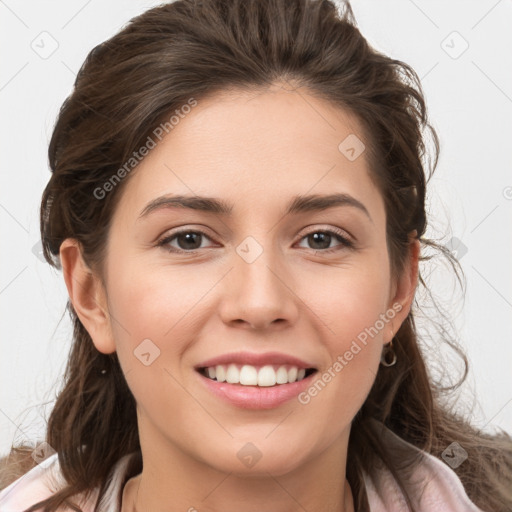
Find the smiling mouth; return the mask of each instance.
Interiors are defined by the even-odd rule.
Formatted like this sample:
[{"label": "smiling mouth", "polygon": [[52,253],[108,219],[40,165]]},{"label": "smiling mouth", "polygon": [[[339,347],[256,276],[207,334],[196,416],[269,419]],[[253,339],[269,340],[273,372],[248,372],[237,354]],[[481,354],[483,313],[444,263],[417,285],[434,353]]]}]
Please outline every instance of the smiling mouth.
[{"label": "smiling mouth", "polygon": [[292,383],[300,381],[318,371],[314,368],[301,368],[291,365],[271,365],[257,366],[249,365],[225,364],[215,366],[198,368],[197,371],[203,376],[214,381],[237,385],[246,386],[269,387]]}]

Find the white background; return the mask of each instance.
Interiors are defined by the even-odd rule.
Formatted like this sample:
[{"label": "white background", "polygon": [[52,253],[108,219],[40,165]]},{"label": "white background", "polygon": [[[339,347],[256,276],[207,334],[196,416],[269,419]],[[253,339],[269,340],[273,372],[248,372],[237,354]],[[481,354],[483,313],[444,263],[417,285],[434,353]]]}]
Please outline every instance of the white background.
[{"label": "white background", "polygon": [[[512,228],[512,175],[511,171],[512,123],[512,1],[508,0],[427,0],[353,0],[353,6],[359,28],[373,46],[388,55],[411,64],[422,80],[431,120],[441,139],[441,158],[429,191],[430,230],[426,234],[447,244],[453,236],[461,240],[468,251],[459,259],[468,280],[465,303],[441,260],[423,268],[441,305],[447,308],[472,367],[457,406],[469,411],[476,427],[489,430],[499,426],[512,433]],[[59,107],[70,92],[79,67],[92,48],[118,31],[129,19],[160,2],[125,0],[56,0],[40,1],[0,0],[0,47],[2,51],[0,82],[1,173],[0,178],[0,381],[0,455],[7,452],[12,441],[28,441],[44,435],[44,421],[51,409],[70,345],[71,329],[67,314],[63,316],[67,295],[62,276],[34,254],[33,248],[39,241],[39,205],[42,191],[48,180],[47,146]],[[457,375],[446,365],[449,354],[435,348],[428,357],[435,370],[436,357],[444,362],[448,381]],[[44,59],[33,50],[43,37],[46,49],[58,44],[53,54]],[[427,322],[424,328],[430,332],[435,341],[436,333]]]}]

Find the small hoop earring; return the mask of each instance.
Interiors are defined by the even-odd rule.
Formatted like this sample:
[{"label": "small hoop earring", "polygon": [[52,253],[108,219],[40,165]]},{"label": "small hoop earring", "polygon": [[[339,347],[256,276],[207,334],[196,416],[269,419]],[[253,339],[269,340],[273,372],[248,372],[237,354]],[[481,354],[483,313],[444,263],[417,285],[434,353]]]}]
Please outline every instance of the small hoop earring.
[{"label": "small hoop earring", "polygon": [[390,367],[395,365],[397,361],[397,356],[394,350],[393,346],[393,342],[392,340],[384,346],[381,355],[380,364],[386,367]]}]

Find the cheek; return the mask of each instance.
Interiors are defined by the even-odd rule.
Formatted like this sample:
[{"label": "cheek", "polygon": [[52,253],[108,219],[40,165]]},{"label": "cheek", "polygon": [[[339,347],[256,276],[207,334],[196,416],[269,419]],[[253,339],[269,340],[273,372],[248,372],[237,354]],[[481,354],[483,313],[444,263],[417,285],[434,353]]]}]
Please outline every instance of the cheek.
[{"label": "cheek", "polygon": [[388,324],[381,318],[385,318],[385,305],[379,291],[370,286],[369,289],[349,288],[350,292],[333,294],[331,300],[325,302],[330,314],[327,320],[329,328],[322,327],[324,346],[328,353],[331,362],[327,367],[320,370],[310,386],[299,397],[299,401],[303,406],[304,421],[313,421],[322,435],[323,442],[327,445],[335,439],[339,432],[340,427],[349,425],[363,404],[373,384],[378,371],[382,348],[384,328]]},{"label": "cheek", "polygon": [[[386,262],[369,254],[366,258],[354,257],[354,260],[338,267],[327,267],[323,270],[317,271],[310,278],[302,280],[303,286],[300,296],[307,297],[306,305],[321,319],[322,332],[326,333],[328,337],[331,355],[333,350],[342,351],[348,350],[351,340],[356,338],[361,334],[360,339],[364,342],[364,334],[371,330],[372,334],[371,339],[381,338],[385,332],[383,328],[386,324],[379,320],[388,308],[389,288],[389,275],[387,271]],[[379,332],[375,333],[374,326]]]},{"label": "cheek", "polygon": [[200,308],[199,299],[207,290],[208,281],[201,280],[200,276],[195,276],[192,283],[190,273],[167,268],[165,272],[146,267],[136,268],[132,261],[132,267],[126,264],[116,266],[109,275],[109,306],[112,320],[111,324],[117,352],[122,367],[128,379],[134,379],[143,374],[146,381],[149,368],[171,369],[194,337],[194,314],[196,309]]},{"label": "cheek", "polygon": [[118,357],[128,385],[140,409],[147,415],[158,419],[161,425],[170,425],[176,414],[190,407],[190,396],[184,392],[182,383],[183,377],[179,363],[190,342],[194,337],[193,309],[200,295],[196,284],[186,283],[182,273],[167,271],[165,278],[155,270],[144,268],[138,269],[119,266],[109,277],[109,305],[112,315],[112,329]]},{"label": "cheek", "polygon": [[309,298],[308,305],[318,316],[321,320],[317,325],[331,362],[329,366],[319,373],[314,385],[304,394],[302,402],[311,405],[321,417],[325,404],[331,404],[329,411],[337,420],[337,424],[345,424],[351,420],[363,403],[373,383],[378,370],[383,341],[394,315],[394,310],[388,310],[389,276],[385,262],[375,261],[371,264],[347,266],[334,273],[332,268],[312,281],[302,293]]},{"label": "cheek", "polygon": [[182,330],[182,320],[188,315],[211,285],[207,275],[203,272],[192,272],[188,269],[161,265],[157,268],[148,265],[132,263],[132,265],[118,266],[109,278],[110,299],[109,305],[115,318],[129,331],[134,342],[142,336],[143,338],[153,336],[156,343],[160,343],[175,332]]}]

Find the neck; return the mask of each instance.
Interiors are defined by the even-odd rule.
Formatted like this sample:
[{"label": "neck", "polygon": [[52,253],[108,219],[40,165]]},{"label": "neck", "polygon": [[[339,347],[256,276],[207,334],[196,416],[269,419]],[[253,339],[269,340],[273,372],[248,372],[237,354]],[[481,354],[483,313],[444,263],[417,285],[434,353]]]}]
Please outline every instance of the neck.
[{"label": "neck", "polygon": [[[140,503],[139,498],[141,479],[141,474],[127,481],[123,494],[121,512],[138,512],[147,509],[146,505]],[[340,499],[338,504],[333,504],[332,508],[324,508],[321,510],[336,512],[354,512],[354,508],[353,497],[350,486],[346,478],[342,489]],[[296,499],[290,498],[296,503],[288,508],[279,509],[289,511],[296,511],[298,505],[305,510],[311,510],[303,506]],[[206,508],[201,505],[201,511],[212,511],[221,509]],[[193,507],[189,507],[186,512],[199,512]],[[247,507],[248,498],[244,498],[244,507]],[[166,507],[161,509],[168,509],[169,503]],[[275,509],[266,508],[270,511]]]}]

